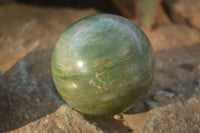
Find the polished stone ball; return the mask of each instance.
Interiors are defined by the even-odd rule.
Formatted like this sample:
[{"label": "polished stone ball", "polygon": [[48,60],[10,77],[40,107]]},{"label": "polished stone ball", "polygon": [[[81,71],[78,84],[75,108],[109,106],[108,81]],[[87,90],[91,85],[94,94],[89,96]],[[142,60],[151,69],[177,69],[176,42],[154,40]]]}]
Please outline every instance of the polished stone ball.
[{"label": "polished stone ball", "polygon": [[152,47],[147,37],[140,28],[128,19],[116,15],[106,14],[97,14],[82,19],[73,24],[68,28],[64,32],[60,37],[54,49],[52,57],[52,74],[55,85],[59,93],[66,102],[76,110],[85,114],[97,116],[103,116],[117,114],[125,111],[134,106],[145,94],[152,83],[154,72],[154,56]]}]

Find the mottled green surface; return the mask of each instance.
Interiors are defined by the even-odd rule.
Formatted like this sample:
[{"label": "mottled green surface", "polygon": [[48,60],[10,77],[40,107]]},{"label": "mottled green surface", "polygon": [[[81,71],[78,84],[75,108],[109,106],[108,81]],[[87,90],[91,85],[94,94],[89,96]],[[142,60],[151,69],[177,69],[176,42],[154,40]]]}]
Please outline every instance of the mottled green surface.
[{"label": "mottled green surface", "polygon": [[151,84],[153,76],[154,63],[153,50],[147,38],[141,30],[137,26],[127,19],[114,15],[104,14],[100,14],[87,17],[71,25],[60,37],[55,47],[52,57],[52,69],[53,77],[57,90],[66,102],[77,110],[85,114],[101,116],[116,114],[125,111],[137,103],[146,92]]}]

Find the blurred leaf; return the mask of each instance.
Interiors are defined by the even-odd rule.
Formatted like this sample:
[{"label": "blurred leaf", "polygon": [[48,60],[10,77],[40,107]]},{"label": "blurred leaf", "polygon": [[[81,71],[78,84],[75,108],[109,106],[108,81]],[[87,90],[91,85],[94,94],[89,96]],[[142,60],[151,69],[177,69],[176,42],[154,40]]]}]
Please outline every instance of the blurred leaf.
[{"label": "blurred leaf", "polygon": [[146,28],[150,28],[150,30],[155,22],[156,18],[156,17],[158,13],[158,10],[160,6],[160,4],[162,0],[111,0],[112,3],[116,6],[123,16],[130,18],[133,18],[138,25],[139,22],[139,25]]},{"label": "blurred leaf", "polygon": [[140,0],[139,3],[139,25],[140,25],[147,28],[151,28],[155,21],[156,16],[158,11],[161,0]]}]

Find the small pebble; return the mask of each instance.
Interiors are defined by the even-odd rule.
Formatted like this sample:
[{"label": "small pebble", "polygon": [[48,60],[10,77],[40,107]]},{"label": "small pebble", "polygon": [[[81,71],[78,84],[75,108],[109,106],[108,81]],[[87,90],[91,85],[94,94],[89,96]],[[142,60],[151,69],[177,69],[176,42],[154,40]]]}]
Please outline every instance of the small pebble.
[{"label": "small pebble", "polygon": [[122,118],[122,116],[118,114],[116,115],[114,115],[114,119],[119,120],[123,119]]},{"label": "small pebble", "polygon": [[157,91],[154,96],[154,99],[159,102],[162,102],[168,100],[172,100],[175,95],[174,93],[160,90],[161,91]]},{"label": "small pebble", "polygon": [[155,102],[153,101],[147,101],[146,103],[149,107],[147,108],[152,109],[159,107],[157,106],[159,105]]},{"label": "small pebble", "polygon": [[37,98],[35,99],[37,103],[40,103],[40,100]]},{"label": "small pebble", "polygon": [[59,125],[58,124],[58,128],[61,128],[63,126]]}]

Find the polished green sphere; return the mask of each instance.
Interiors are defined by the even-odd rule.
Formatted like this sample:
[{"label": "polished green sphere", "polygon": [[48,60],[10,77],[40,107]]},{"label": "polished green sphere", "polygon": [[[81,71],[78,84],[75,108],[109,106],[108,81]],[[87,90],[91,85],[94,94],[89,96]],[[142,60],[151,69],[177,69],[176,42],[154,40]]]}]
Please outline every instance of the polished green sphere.
[{"label": "polished green sphere", "polygon": [[125,111],[134,106],[144,95],[146,93],[152,82],[154,71],[154,56],[152,47],[146,36],[139,27],[127,19],[116,15],[106,14],[97,14],[99,15],[94,15],[84,18],[73,24],[61,35],[54,49],[52,57],[52,74],[55,85],[59,93],[68,104],[76,110],[85,114],[97,116],[103,116],[117,114]]}]

